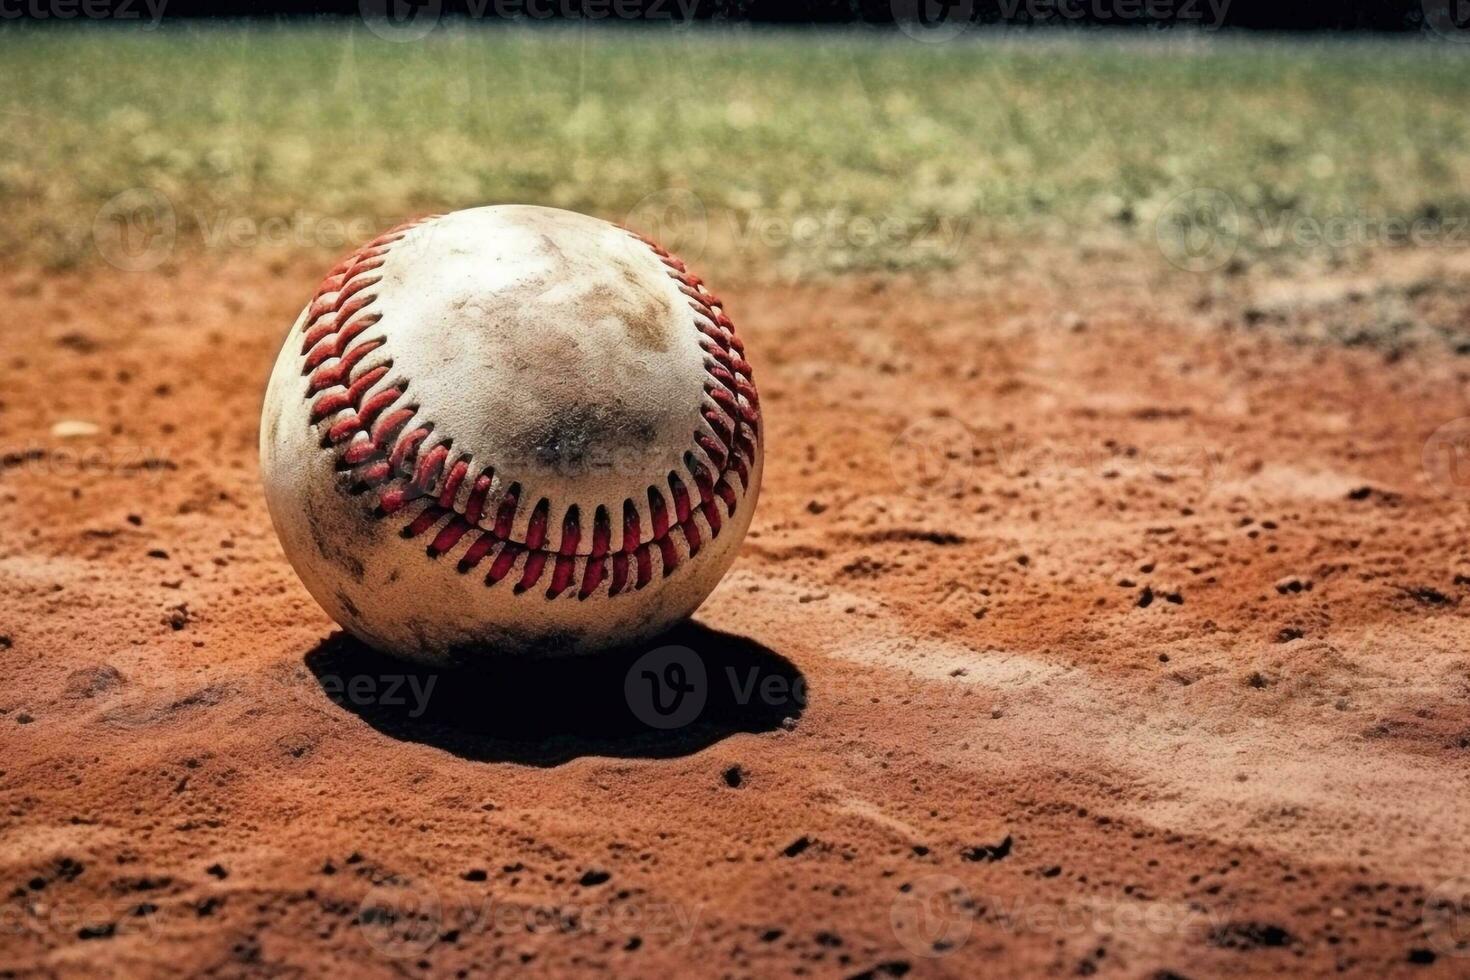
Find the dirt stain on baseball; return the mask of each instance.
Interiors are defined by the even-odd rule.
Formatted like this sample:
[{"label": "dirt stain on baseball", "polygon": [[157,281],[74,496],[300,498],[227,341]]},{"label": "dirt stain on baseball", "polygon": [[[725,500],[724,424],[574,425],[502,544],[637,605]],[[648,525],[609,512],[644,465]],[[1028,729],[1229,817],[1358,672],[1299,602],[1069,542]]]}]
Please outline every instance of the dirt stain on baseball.
[{"label": "dirt stain on baseball", "polygon": [[663,298],[647,290],[645,277],[637,270],[620,262],[616,269],[623,281],[621,290],[608,286],[597,286],[592,289],[591,299],[615,312],[625,328],[628,340],[637,348],[644,351],[661,352],[668,350],[671,341],[669,326],[675,319],[675,312]]},{"label": "dirt stain on baseball", "polygon": [[363,561],[353,553],[352,547],[341,540],[345,531],[350,533],[357,522],[336,520],[323,516],[318,509],[316,496],[307,494],[304,498],[306,511],[305,524],[316,548],[324,558],[343,569],[354,582],[363,583],[366,571]]},{"label": "dirt stain on baseball", "polygon": [[647,447],[657,439],[657,428],[646,418],[615,404],[583,403],[561,407],[518,436],[515,442],[524,447],[525,455],[539,465],[560,473],[574,473],[609,467],[630,446]]}]

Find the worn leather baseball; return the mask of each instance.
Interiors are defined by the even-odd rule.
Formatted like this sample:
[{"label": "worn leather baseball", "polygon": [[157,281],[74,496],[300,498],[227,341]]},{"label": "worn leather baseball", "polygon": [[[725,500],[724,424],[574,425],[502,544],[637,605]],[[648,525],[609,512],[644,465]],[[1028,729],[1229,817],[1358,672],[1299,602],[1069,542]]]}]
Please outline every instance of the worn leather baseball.
[{"label": "worn leather baseball", "polygon": [[696,610],[731,564],[753,514],[762,469],[763,427],[750,367],[720,300],[676,258],[634,233],[586,215],[532,206],[493,206],[462,211],[405,225],[370,242],[332,269],[287,336],[267,391],[261,427],[262,473],[269,509],[288,558],[313,596],[336,621],[374,648],[442,664],[504,654],[556,656],[646,640]]}]

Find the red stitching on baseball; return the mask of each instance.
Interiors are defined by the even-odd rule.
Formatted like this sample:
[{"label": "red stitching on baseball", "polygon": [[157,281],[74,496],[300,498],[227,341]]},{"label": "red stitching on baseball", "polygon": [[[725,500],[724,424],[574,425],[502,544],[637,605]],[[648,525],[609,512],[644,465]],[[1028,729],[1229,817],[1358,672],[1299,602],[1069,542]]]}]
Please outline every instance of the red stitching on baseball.
[{"label": "red stitching on baseball", "polygon": [[469,542],[455,567],[465,575],[490,559],[484,582],[491,587],[522,569],[512,589],[519,595],[536,587],[551,566],[546,598],[592,596],[606,581],[609,597],[642,589],[653,581],[652,555],[658,552],[664,577],[682,564],[673,534],[682,534],[691,559],[703,548],[704,537],[696,518],[702,516],[713,539],[749,487],[749,468],[755,461],[760,413],[752,371],[721,301],[679,259],[648,238],[628,231],[660,260],[687,299],[702,350],[708,355],[706,393],[716,407],[700,412],[716,438],[696,430],[691,441],[715,467],[713,474],[692,450],[683,456],[698,500],[678,474],[670,471],[664,484],[646,488],[652,535],[644,536],[639,509],[631,499],[622,501],[622,548],[612,553],[610,507],[598,505],[593,519],[590,552],[584,556],[575,553],[582,536],[581,517],[575,505],[565,513],[558,549],[545,549],[550,500],[539,497],[528,520],[524,543],[510,539],[521,501],[522,485],[513,482],[503,494],[487,527],[493,468],[476,473],[461,509],[458,494],[472,472],[469,454],[454,455],[450,439],[422,449],[434,430],[431,422],[412,425],[420,406],[403,402],[410,385],[402,378],[375,390],[390,375],[392,359],[360,371],[356,369],[370,353],[386,347],[387,339],[363,337],[383,316],[372,309],[387,254],[413,228],[436,219],[436,215],[400,226],[372,240],[332,268],[315,293],[304,322],[301,352],[312,424],[333,420],[323,435],[323,446],[335,450],[339,469],[354,470],[356,490],[377,492],[377,514],[392,516],[419,499],[430,501],[402,527],[405,539],[435,533],[425,552],[436,559]]}]

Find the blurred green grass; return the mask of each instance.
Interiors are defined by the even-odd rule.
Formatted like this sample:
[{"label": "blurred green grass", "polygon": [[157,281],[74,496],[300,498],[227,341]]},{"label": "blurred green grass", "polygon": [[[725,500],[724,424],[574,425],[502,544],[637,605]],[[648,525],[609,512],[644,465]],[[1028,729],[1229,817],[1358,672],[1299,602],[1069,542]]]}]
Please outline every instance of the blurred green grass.
[{"label": "blurred green grass", "polygon": [[1217,187],[1246,209],[1325,216],[1348,214],[1417,218],[1470,213],[1470,57],[1455,44],[1166,38],[1084,39],[1028,37],[931,44],[875,33],[442,25],[424,41],[393,44],[348,20],[337,25],[166,26],[156,31],[9,28],[0,38],[0,255],[62,266],[89,260],[99,208],[127,188],[152,188],[171,203],[181,246],[246,248],[271,235],[340,250],[339,234],[393,224],[406,215],[500,201],[528,201],[592,212],[673,237],[687,250],[731,251],[757,263],[807,269],[900,268],[959,262],[978,242],[1033,237],[1075,242],[1098,236],[1153,240],[1155,216],[1185,190]]}]

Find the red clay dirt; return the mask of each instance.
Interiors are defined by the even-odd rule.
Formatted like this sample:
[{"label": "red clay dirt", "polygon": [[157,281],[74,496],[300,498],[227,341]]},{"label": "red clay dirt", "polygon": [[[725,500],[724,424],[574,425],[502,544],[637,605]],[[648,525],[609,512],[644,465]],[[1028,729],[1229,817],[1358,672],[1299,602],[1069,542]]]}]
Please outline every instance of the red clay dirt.
[{"label": "red clay dirt", "polygon": [[[1470,680],[1466,480],[1446,462],[1470,407],[1470,363],[1429,345],[1390,355],[1244,326],[1242,291],[1117,255],[1053,256],[1038,251],[966,276],[790,284],[712,280],[746,337],[768,423],[767,472],[755,523],[736,567],[677,640],[704,656],[717,695],[698,722],[669,732],[628,723],[627,660],[491,667],[483,676],[431,678],[335,635],[283,559],[256,483],[256,427],[264,380],[284,332],[326,266],[322,256],[194,258],[152,273],[6,271],[0,481],[0,733],[0,976],[321,974],[491,976],[517,967],[540,974],[902,976],[1331,974],[1454,975],[1470,968]],[[1296,308],[1297,322],[1334,315],[1319,305]]]}]

